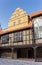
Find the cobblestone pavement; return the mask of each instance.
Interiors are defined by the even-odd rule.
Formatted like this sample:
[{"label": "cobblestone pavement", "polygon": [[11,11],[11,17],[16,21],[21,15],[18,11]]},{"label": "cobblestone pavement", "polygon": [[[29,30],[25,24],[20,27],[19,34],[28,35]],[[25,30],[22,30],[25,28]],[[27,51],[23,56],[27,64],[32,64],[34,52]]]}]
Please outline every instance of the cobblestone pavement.
[{"label": "cobblestone pavement", "polygon": [[0,58],[0,65],[42,65],[42,62],[34,62],[30,61],[18,60],[6,59]]}]

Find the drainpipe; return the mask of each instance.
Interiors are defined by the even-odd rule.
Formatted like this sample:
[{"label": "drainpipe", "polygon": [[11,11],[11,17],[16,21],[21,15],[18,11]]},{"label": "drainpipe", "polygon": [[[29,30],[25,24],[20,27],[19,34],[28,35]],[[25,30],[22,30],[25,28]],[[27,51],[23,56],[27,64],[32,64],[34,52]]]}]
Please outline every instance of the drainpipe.
[{"label": "drainpipe", "polygon": [[35,34],[34,27],[34,23],[33,26],[33,32],[32,30],[33,34],[33,43],[34,55],[35,63],[37,60],[36,53],[36,49],[37,47],[35,41]]}]

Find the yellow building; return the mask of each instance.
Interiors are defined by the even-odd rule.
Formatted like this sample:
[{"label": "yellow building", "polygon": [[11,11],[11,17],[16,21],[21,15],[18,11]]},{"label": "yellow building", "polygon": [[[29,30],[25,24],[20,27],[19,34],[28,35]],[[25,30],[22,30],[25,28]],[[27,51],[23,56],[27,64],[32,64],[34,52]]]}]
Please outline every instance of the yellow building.
[{"label": "yellow building", "polygon": [[[38,54],[40,51],[41,48],[39,45],[41,45],[40,43],[42,43],[42,39],[41,38],[42,38],[42,31],[41,28],[42,26],[37,27],[37,24],[35,24],[35,22],[37,23],[36,21],[40,21],[41,22],[42,19],[42,15],[41,15],[42,11],[39,11],[32,14],[31,14],[30,15],[26,13],[25,11],[22,9],[21,8],[18,8],[15,10],[15,12],[12,13],[12,16],[9,18],[9,21],[8,21],[8,28],[3,30],[2,29],[0,29],[0,57],[14,58],[14,59],[17,59],[17,58],[26,58],[26,59],[32,59],[33,58],[33,59],[39,58],[39,57],[42,57],[42,55],[41,55],[42,53],[41,54]],[[41,34],[39,33],[40,31],[38,31],[39,30],[39,27],[40,27],[40,30],[41,30]],[[39,36],[41,35],[41,37],[39,38]],[[39,52],[38,52],[38,49],[39,49]],[[36,33],[38,32],[39,34]],[[38,38],[39,38],[39,39]]]}]

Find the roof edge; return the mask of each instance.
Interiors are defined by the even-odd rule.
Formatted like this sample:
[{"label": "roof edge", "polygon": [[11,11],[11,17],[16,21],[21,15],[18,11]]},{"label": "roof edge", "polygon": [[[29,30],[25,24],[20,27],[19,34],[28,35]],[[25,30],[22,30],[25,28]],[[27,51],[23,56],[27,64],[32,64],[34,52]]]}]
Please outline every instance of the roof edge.
[{"label": "roof edge", "polygon": [[34,17],[38,15],[42,14],[42,10],[35,12],[31,14],[29,14],[30,17]]}]

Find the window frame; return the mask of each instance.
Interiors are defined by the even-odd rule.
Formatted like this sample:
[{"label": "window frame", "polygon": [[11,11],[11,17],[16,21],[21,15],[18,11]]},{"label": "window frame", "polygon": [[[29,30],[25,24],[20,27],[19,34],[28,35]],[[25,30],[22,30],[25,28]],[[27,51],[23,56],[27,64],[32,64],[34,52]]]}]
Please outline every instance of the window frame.
[{"label": "window frame", "polygon": [[9,34],[8,34],[1,36],[2,44],[6,44],[9,43]]},{"label": "window frame", "polygon": [[16,42],[14,43],[18,42],[22,42],[23,40],[23,35],[22,34],[24,33],[20,32],[15,32],[13,38],[13,42]]}]

